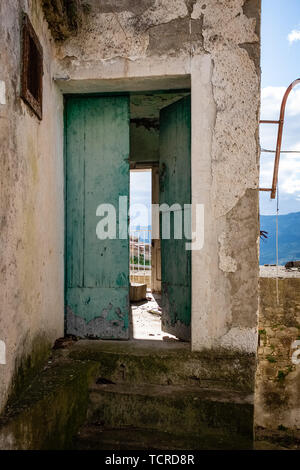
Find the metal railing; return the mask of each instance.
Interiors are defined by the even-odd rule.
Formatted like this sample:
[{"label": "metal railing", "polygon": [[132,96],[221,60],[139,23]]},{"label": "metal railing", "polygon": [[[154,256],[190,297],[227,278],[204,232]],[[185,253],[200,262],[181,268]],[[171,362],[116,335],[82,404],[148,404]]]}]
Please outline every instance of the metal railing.
[{"label": "metal railing", "polygon": [[130,228],[130,278],[131,282],[137,282],[150,283],[151,277],[152,251],[152,230],[146,228],[140,227],[142,228]]},{"label": "metal railing", "polygon": [[[279,120],[260,120],[260,124],[277,124],[278,128],[276,150],[267,150],[268,153],[275,153],[275,157],[273,177],[272,186],[271,188],[260,188],[260,191],[271,192],[271,199],[275,199],[278,182],[279,165],[281,153],[288,153],[281,150],[283,130],[284,125],[285,113],[287,100],[292,90],[296,85],[300,84],[300,77],[291,83],[287,89],[283,97],[281,105],[280,112]],[[262,148],[262,153],[266,152],[266,150]]]}]

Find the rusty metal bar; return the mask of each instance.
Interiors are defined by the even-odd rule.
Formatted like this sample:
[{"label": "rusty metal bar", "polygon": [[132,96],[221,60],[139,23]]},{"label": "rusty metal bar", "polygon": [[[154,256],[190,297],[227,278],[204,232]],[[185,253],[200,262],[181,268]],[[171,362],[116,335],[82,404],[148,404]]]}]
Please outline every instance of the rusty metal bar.
[{"label": "rusty metal bar", "polygon": [[[281,152],[279,153],[283,154],[281,153],[288,154],[300,154],[300,150],[295,151],[291,150],[289,151],[281,150]],[[262,149],[261,148],[261,153],[271,153],[276,154],[276,150]]]},{"label": "rusty metal bar", "polygon": [[271,192],[272,190],[272,188],[259,188],[260,191],[266,191],[267,193],[267,191]]},{"label": "rusty metal bar", "polygon": [[260,120],[260,123],[263,124],[263,123],[278,124],[280,123],[280,121],[272,120]]},{"label": "rusty metal bar", "polygon": [[273,175],[272,187],[270,190],[265,188],[259,189],[262,191],[271,191],[271,199],[275,199],[276,195],[277,186],[278,180],[279,164],[280,158],[281,153],[285,153],[281,151],[282,138],[284,122],[286,103],[289,95],[291,91],[296,85],[300,83],[300,77],[291,83],[287,89],[284,95],[282,100],[280,112],[280,116],[278,121],[274,120],[261,120],[260,122],[261,124],[265,123],[272,124],[278,124],[278,129],[277,142],[275,154],[274,170]]},{"label": "rusty metal bar", "polygon": [[291,91],[296,85],[300,83],[300,77],[299,79],[294,80],[287,89],[284,95],[281,106],[280,113],[278,132],[275,159],[273,179],[272,186],[271,199],[275,199],[276,195],[277,186],[278,180],[279,165],[281,150],[282,138],[284,122],[286,103],[289,95]]}]

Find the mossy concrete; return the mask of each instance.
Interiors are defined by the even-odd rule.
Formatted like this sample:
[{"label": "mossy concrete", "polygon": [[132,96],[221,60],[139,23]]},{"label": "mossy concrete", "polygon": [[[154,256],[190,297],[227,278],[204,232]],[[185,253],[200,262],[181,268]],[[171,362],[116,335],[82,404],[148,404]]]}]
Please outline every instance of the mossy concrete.
[{"label": "mossy concrete", "polygon": [[96,385],[91,388],[88,418],[88,423],[100,423],[109,428],[136,427],[146,430],[152,430],[169,433],[175,436],[190,436],[194,438],[198,437],[198,447],[202,440],[222,440],[227,442],[231,441],[234,448],[240,448],[239,438],[243,441],[244,448],[251,448],[253,444],[253,428],[252,424],[253,406],[252,399],[242,394],[208,389],[200,389],[194,386],[190,386],[124,385],[118,384],[114,385]]},{"label": "mossy concrete", "polygon": [[71,447],[72,437],[85,420],[88,404],[88,387],[94,381],[98,371],[98,364],[90,362],[71,361],[61,358],[49,364],[45,368],[19,396],[17,400],[12,402],[7,408],[5,413],[0,420],[0,449],[5,450],[56,450],[67,449]]},{"label": "mossy concrete", "polygon": [[[202,353],[191,353],[188,344],[150,341],[115,342],[111,341],[78,341],[65,350],[56,350],[29,386],[23,388],[10,403],[0,421],[0,449],[11,450],[59,450],[95,446],[96,437],[89,443],[74,439],[81,427],[88,434],[94,425],[98,426],[98,449],[111,445],[110,429],[116,429],[116,440],[124,438],[115,448],[124,448],[135,444],[136,435],[133,430],[138,427],[145,438],[141,439],[141,447],[149,441],[149,433],[154,432],[172,436],[171,443],[184,450],[189,437],[190,448],[233,449],[251,448],[253,441],[253,397],[242,380],[236,379],[240,366],[238,357],[233,354],[225,357],[218,353],[212,356]],[[217,381],[217,369],[222,370],[226,363],[227,370],[221,381]],[[122,431],[124,427],[133,433],[128,443]],[[208,376],[208,369],[212,368],[212,376]],[[101,425],[105,431],[101,440]],[[159,448],[156,440],[151,446]],[[241,369],[246,371],[246,362]],[[226,373],[228,381],[225,387]]]},{"label": "mossy concrete", "polygon": [[37,336],[32,342],[30,354],[25,354],[16,359],[15,372],[12,381],[8,404],[13,401],[22,394],[23,390],[27,388],[31,383],[32,381],[44,366],[46,361],[50,357],[52,345],[46,337],[42,336]]},{"label": "mossy concrete", "polygon": [[234,390],[252,393],[254,388],[253,370],[255,366],[255,355],[217,350],[219,351],[190,352],[190,344],[179,342],[143,341],[117,342],[111,341],[78,341],[69,352],[69,358],[80,360],[90,360],[98,362],[101,376],[113,382],[133,384],[144,383],[163,385],[197,385],[201,387],[210,387],[228,390]]},{"label": "mossy concrete", "polygon": [[[90,360],[99,363],[99,379],[90,389],[90,400],[86,424],[80,432],[76,445],[80,448],[107,448],[125,449],[135,445],[139,429],[142,437],[137,449],[143,449],[149,444],[151,448],[162,448],[167,443],[159,445],[157,440],[149,440],[149,432],[162,433],[173,437],[173,441],[177,448],[185,449],[189,438],[190,448],[199,449],[251,449],[253,445],[253,397],[250,376],[246,377],[247,361],[252,364],[253,359],[251,355],[226,354],[222,351],[195,353],[190,351],[189,343],[172,342],[146,341],[116,342],[112,341],[78,341],[67,353],[69,358],[85,361]],[[124,428],[131,433],[128,442]],[[97,434],[90,439],[92,428]],[[116,431],[113,439],[112,429]]]},{"label": "mossy concrete", "polygon": [[142,450],[146,451],[153,450],[205,450],[225,450],[247,449],[249,445],[249,440],[239,436],[234,439],[231,436],[226,438],[215,433],[209,436],[202,437],[187,435],[176,436],[170,433],[150,430],[141,429],[136,427],[114,428],[106,428],[100,425],[84,425],[80,430],[74,441],[75,450],[111,450],[115,451],[124,450]]},{"label": "mossy concrete", "polygon": [[300,432],[298,431],[288,429],[283,426],[279,426],[277,430],[268,429],[256,427],[255,432],[255,449],[262,450],[268,450],[272,447],[272,450],[300,450]]}]

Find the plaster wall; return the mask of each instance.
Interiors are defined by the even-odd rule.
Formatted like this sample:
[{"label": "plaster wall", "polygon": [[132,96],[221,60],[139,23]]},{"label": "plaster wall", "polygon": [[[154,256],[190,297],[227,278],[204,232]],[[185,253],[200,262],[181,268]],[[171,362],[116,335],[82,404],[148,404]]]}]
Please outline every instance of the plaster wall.
[{"label": "plaster wall", "polygon": [[260,92],[260,0],[179,0],[173,1],[149,0],[120,2],[112,0],[101,2],[90,0],[86,2],[82,26],[77,35],[69,38],[57,45],[56,80],[61,92],[70,93],[188,88],[191,80],[192,104],[192,198],[194,204],[205,204],[205,237],[203,250],[192,253],[192,349],[197,350],[217,348],[255,355],[257,346],[258,276],[258,252],[257,243],[259,235],[258,204],[259,154],[258,131]]},{"label": "plaster wall", "polygon": [[137,120],[131,123],[130,130],[130,160],[133,162],[159,162],[159,135],[158,124],[153,124],[150,120],[149,125],[137,122]]},{"label": "plaster wall", "polygon": [[[0,103],[0,158],[1,162],[0,179],[1,194],[0,203],[1,246],[0,267],[0,339],[6,346],[5,364],[0,364],[0,412],[3,407],[10,391],[21,386],[24,374],[44,361],[50,347],[56,338],[62,336],[64,323],[63,226],[63,162],[62,155],[63,119],[63,99],[52,79],[53,42],[38,1],[12,0],[0,3],[0,37],[2,45],[0,59],[0,79],[2,89]],[[41,123],[20,98],[21,35],[22,11],[27,12],[43,47],[44,56],[43,99],[44,116]]]},{"label": "plaster wall", "polygon": [[[1,198],[1,243],[0,340],[6,344],[6,365],[0,365],[0,409],[4,404],[17,372],[24,369],[24,360],[29,367],[44,357],[51,343],[63,333],[64,311],[64,286],[63,251],[64,247],[63,146],[63,93],[138,91],[192,88],[192,199],[194,204],[205,204],[205,236],[203,249],[192,253],[192,349],[220,349],[255,355],[257,343],[258,277],[258,256],[257,243],[259,234],[258,205],[259,151],[258,137],[260,73],[259,65],[260,33],[260,0],[123,0],[86,0],[77,33],[55,43],[44,17],[39,0],[14,0],[0,4],[0,35],[2,44],[0,78]],[[28,13],[44,49],[44,117],[40,123],[20,98],[20,31],[22,10]]]}]

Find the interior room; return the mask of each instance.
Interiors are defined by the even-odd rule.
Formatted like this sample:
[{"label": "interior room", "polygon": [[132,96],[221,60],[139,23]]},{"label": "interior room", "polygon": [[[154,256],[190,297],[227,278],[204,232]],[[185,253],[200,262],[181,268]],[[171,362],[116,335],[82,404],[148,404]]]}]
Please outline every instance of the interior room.
[{"label": "interior room", "polygon": [[[155,218],[151,204],[157,204],[161,203],[160,190],[160,175],[163,170],[160,166],[160,116],[162,109],[166,108],[189,95],[189,90],[176,92],[157,92],[133,94],[130,97],[130,231],[130,290],[131,312],[131,334],[134,339],[147,339],[165,341],[176,341],[180,339],[166,330],[162,325],[163,304],[162,299],[161,245],[159,223]],[[169,271],[167,266],[165,272]]]}]

